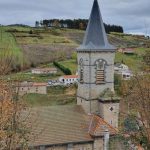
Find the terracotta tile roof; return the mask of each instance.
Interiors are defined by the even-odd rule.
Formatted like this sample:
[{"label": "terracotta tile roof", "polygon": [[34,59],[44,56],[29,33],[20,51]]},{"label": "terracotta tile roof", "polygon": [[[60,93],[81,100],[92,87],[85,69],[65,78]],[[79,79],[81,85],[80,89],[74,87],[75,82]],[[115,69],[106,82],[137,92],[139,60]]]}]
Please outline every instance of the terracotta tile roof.
[{"label": "terracotta tile roof", "polygon": [[47,83],[35,83],[37,82],[33,83],[33,86],[47,86]]},{"label": "terracotta tile roof", "polygon": [[106,122],[101,117],[94,115],[89,115],[89,123],[90,121],[89,129],[89,133],[94,136],[103,136],[105,131],[108,130],[110,134],[111,135],[115,135],[117,132],[118,131]]},{"label": "terracotta tile roof", "polygon": [[64,79],[77,78],[78,78],[78,75],[67,75],[63,76]]},{"label": "terracotta tile roof", "polygon": [[32,108],[30,112],[31,123],[33,121],[34,123],[32,129],[33,137],[35,137],[35,139],[31,141],[30,146],[50,145],[55,145],[59,144],[72,143],[85,142],[94,141],[88,133],[88,127],[86,123],[85,118],[87,116],[81,106],[74,105],[76,106],[60,106],[44,107]]},{"label": "terracotta tile roof", "polygon": [[57,71],[57,69],[55,68],[36,68],[31,70],[35,71]]}]

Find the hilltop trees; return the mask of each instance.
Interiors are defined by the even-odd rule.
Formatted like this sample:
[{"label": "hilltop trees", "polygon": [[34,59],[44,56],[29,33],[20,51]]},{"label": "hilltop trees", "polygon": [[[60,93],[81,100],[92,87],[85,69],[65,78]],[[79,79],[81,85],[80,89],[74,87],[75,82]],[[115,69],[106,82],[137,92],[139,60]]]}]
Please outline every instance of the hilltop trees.
[{"label": "hilltop trees", "polygon": [[[73,19],[75,20],[68,19],[64,20],[54,19],[47,20],[49,19],[46,19],[41,22],[44,24],[41,24],[47,27],[62,27],[62,29],[65,25],[68,28],[72,29],[76,29],[85,30],[87,28],[88,20],[86,19]],[[104,22],[105,29],[107,33],[114,32],[118,32],[123,33],[124,31],[123,32],[123,27],[121,26],[115,25],[105,24]]]}]

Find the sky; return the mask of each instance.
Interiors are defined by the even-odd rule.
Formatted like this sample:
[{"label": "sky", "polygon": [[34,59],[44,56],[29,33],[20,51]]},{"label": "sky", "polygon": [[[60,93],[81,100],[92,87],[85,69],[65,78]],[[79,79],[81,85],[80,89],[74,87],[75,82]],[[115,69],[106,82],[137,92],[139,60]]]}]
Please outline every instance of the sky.
[{"label": "sky", "polygon": [[[24,24],[34,26],[36,20],[41,21],[39,20],[46,19],[51,19],[55,18],[62,19],[70,19],[81,18],[88,19],[89,17],[92,6],[93,0],[0,0],[0,24],[6,25],[11,24]],[[150,0],[98,0],[103,18],[103,21],[108,24],[114,24],[123,26],[125,32],[128,33],[141,34],[150,35]]]}]

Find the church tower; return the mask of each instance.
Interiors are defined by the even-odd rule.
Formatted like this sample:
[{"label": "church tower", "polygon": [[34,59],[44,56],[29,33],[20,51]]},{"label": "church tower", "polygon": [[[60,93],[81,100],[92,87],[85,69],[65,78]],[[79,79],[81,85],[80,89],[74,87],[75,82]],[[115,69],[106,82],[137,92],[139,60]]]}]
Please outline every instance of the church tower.
[{"label": "church tower", "polygon": [[110,91],[114,92],[114,65],[115,51],[115,47],[110,44],[109,43],[106,34],[101,14],[97,0],[94,0],[94,1],[91,13],[89,20],[88,25],[82,45],[77,49],[78,61],[78,67],[79,81],[77,95],[77,104],[82,106],[85,109],[86,113],[93,113],[97,114],[102,113],[103,106],[100,105],[100,96],[102,92],[106,89],[110,89]]}]

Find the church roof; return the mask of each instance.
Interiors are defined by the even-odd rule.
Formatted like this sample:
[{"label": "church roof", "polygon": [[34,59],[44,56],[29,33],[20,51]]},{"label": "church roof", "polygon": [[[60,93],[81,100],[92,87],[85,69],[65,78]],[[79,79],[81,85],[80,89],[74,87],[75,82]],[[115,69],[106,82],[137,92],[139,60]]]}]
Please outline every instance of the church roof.
[{"label": "church roof", "polygon": [[92,9],[88,24],[85,35],[82,45],[78,48],[78,51],[82,51],[82,50],[86,51],[90,51],[94,50],[99,51],[114,51],[115,49],[115,47],[110,44],[109,44],[105,30],[101,14],[98,2],[97,0],[94,0],[93,8]]},{"label": "church roof", "polygon": [[114,129],[109,125],[101,118],[100,117],[86,114],[83,109],[82,106],[76,105],[72,105],[74,106],[60,106],[40,107],[32,108],[29,112],[29,121],[32,125],[31,130],[31,139],[29,145],[34,147],[37,146],[47,146],[63,144],[75,143],[92,142],[95,140],[91,137],[93,136],[103,136],[106,129],[108,129],[111,135],[115,134],[115,129]]},{"label": "church roof", "polygon": [[81,106],[80,106],[74,105],[76,106],[59,106],[41,107],[33,108],[30,110],[30,114],[31,122],[33,122],[32,128],[31,130],[32,136],[30,141],[31,141],[29,145],[32,146],[43,146],[41,145],[47,146],[63,144],[76,143],[88,142],[93,141],[93,140],[88,133],[87,126],[85,119],[86,115],[84,111]]}]

